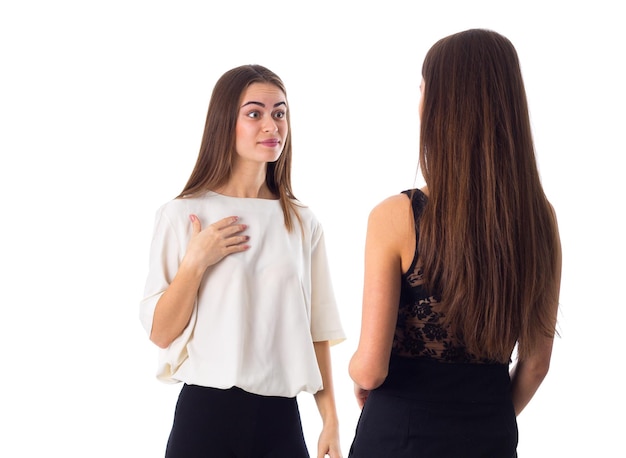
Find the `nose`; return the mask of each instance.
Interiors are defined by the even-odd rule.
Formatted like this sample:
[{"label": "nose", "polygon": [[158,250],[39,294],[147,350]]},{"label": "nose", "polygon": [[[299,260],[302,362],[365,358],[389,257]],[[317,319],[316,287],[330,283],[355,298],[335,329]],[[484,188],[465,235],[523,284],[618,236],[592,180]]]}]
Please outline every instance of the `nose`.
[{"label": "nose", "polygon": [[273,118],[269,117],[265,120],[263,127],[263,131],[266,132],[277,132],[278,128],[276,123]]}]

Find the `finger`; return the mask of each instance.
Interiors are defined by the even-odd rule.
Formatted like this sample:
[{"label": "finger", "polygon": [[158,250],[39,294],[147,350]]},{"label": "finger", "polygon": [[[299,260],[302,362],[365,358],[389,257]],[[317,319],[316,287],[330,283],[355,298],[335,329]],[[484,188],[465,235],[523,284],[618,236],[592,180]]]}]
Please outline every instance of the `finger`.
[{"label": "finger", "polygon": [[224,218],[212,224],[213,227],[219,230],[220,230],[229,226],[235,223],[239,218],[238,216],[231,216]]},{"label": "finger", "polygon": [[237,246],[245,243],[249,241],[250,237],[246,235],[241,235],[243,236],[234,236],[228,237],[224,239],[226,248],[227,247],[234,246]]},{"label": "finger", "polygon": [[330,458],[342,458],[342,454],[340,450],[335,448],[331,446],[327,454]]},{"label": "finger", "polygon": [[193,234],[198,234],[201,230],[201,224],[198,217],[194,214],[189,214],[189,218],[192,223]]},{"label": "finger", "polygon": [[247,244],[242,244],[231,245],[223,249],[224,256],[231,254],[248,250],[251,247]]},{"label": "finger", "polygon": [[234,224],[229,226],[228,226],[220,230],[221,234],[226,238],[231,237],[236,234],[242,232],[248,228],[248,226],[244,224]]}]

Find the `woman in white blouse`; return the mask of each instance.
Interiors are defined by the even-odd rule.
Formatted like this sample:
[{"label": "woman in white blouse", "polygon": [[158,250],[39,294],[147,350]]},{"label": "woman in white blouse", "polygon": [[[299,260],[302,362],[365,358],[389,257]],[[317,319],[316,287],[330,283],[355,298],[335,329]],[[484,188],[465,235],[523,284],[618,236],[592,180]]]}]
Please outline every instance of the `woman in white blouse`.
[{"label": "woman in white blouse", "polygon": [[205,128],[197,163],[184,189],[178,197],[164,204],[157,212],[144,297],[140,306],[140,319],[151,340],[160,348],[157,378],[168,383],[183,382],[166,451],[166,457],[308,457],[295,395],[302,391],[313,393],[323,421],[317,456],[341,457],[338,424],[331,372],[330,345],[344,339],[328,268],[322,227],[310,209],[296,201],[289,181],[292,153],[288,105],[283,81],[271,71],[259,65],[245,65],[226,72],[216,83],[209,106]]}]

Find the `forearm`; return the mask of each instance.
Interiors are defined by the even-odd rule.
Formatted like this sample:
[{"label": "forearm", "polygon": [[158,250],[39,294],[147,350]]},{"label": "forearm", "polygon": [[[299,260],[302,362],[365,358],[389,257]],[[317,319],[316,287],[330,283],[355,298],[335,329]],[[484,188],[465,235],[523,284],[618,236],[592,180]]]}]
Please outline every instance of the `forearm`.
[{"label": "forearm", "polygon": [[519,415],[532,399],[547,374],[548,370],[548,366],[535,366],[531,364],[523,362],[518,362],[511,371],[511,380],[512,400],[516,416]]},{"label": "forearm", "polygon": [[318,442],[317,458],[329,456],[331,458],[342,458],[340,444],[338,415],[337,415],[332,375],[330,352],[330,345],[328,341],[321,342],[313,342],[319,368],[322,376],[323,388],[314,395],[315,400],[322,419],[323,427]]},{"label": "forearm", "polygon": [[329,424],[338,424],[338,420],[332,375],[332,370],[330,352],[330,346],[327,340],[322,342],[314,342],[314,346],[318,364],[322,376],[323,388],[314,395],[315,401],[324,425]]},{"label": "forearm", "polygon": [[554,272],[552,290],[548,290],[544,307],[550,307],[552,318],[552,333],[537,342],[533,353],[518,361],[510,372],[511,380],[511,393],[515,414],[519,415],[532,399],[542,383],[549,370],[557,321],[562,259],[560,238],[556,226],[556,215],[553,215],[555,219],[554,248]]},{"label": "forearm", "polygon": [[153,319],[153,323],[150,338],[156,345],[162,348],[168,347],[174,339],[179,336],[188,324],[192,314],[202,276],[201,272],[181,264],[180,268],[172,282],[156,304]]},{"label": "forearm", "polygon": [[370,391],[379,387],[385,380],[388,374],[390,356],[396,321],[397,311],[397,296],[396,292],[389,292],[385,294],[387,300],[381,297],[377,298],[375,293],[366,293],[364,301],[364,309],[362,322],[361,335],[357,349],[349,362],[349,375],[356,385],[364,390]]}]

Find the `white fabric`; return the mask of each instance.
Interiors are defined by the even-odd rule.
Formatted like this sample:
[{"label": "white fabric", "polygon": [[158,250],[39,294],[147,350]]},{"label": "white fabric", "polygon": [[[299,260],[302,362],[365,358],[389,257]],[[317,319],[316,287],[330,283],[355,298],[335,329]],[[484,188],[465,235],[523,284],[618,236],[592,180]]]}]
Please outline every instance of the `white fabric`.
[{"label": "white fabric", "polygon": [[156,212],[154,233],[150,252],[149,271],[143,299],[140,305],[140,319],[147,333],[151,331],[154,310],[157,302],[176,274],[192,232],[189,214],[197,214],[203,228],[225,217],[236,216],[249,228],[243,233],[250,236],[248,251],[229,255],[208,269],[202,281],[189,325],[167,349],[159,349],[157,378],[168,383],[181,382],[224,389],[236,386],[249,392],[264,395],[292,397],[303,391],[314,393],[323,387],[312,342],[329,340],[333,344],[345,339],[338,312],[329,272],[322,228],[312,212],[306,207],[298,209],[303,222],[304,238],[296,220],[293,233],[287,232],[280,203],[276,200],[228,197],[211,192],[199,197],[171,200]]}]

